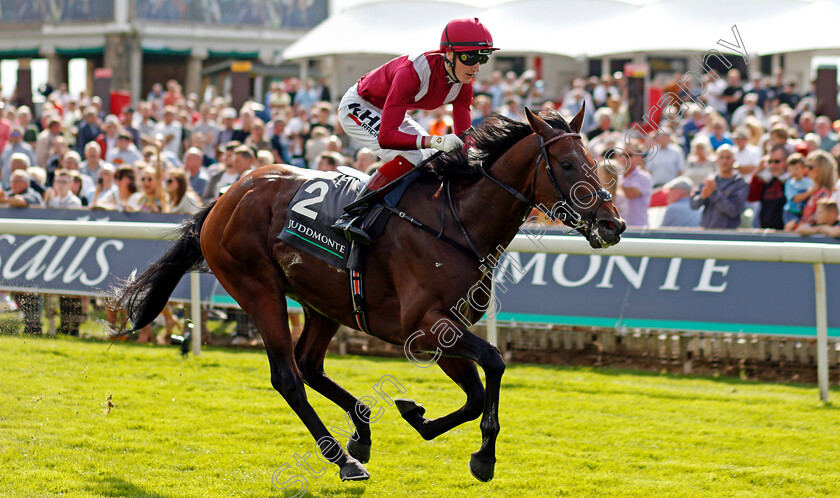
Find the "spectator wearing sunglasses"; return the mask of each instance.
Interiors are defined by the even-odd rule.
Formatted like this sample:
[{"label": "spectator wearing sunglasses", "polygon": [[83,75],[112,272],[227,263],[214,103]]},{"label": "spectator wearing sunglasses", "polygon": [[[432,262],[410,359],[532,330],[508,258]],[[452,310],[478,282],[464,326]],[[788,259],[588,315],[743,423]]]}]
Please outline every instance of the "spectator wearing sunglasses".
[{"label": "spectator wearing sunglasses", "polygon": [[787,201],[784,184],[788,177],[787,170],[787,151],[784,145],[779,144],[772,148],[770,154],[759,162],[758,168],[750,181],[750,187],[747,202],[758,202],[758,227],[780,230],[784,228],[784,221],[783,217],[784,207]]},{"label": "spectator wearing sunglasses", "polygon": [[809,196],[803,209],[802,216],[799,224],[810,225],[816,224],[816,220],[815,216],[817,205],[820,199],[830,197],[837,177],[837,162],[829,153],[821,150],[817,150],[808,154],[805,161],[807,176],[812,179],[814,184],[809,192]]},{"label": "spectator wearing sunglasses", "polygon": [[[442,32],[439,49],[414,56],[401,56],[365,75],[345,94],[338,108],[339,121],[346,134],[364,146],[369,148],[385,162],[360,191],[359,198],[388,184],[406,173],[437,150],[447,153],[462,147],[464,142],[457,136],[467,130],[471,123],[470,107],[473,99],[472,79],[494,50],[491,33],[476,17],[450,20]],[[451,103],[453,108],[453,133],[431,137],[406,112],[410,110],[432,110]],[[335,223],[334,228],[352,240],[369,245],[370,239],[365,232],[354,224],[367,209],[369,202],[344,215]]]}]

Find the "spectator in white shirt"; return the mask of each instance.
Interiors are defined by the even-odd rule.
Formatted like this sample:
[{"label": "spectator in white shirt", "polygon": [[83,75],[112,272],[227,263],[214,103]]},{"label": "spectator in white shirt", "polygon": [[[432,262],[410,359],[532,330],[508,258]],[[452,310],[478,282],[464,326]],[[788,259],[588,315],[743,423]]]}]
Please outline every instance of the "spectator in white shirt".
[{"label": "spectator in white shirt", "polygon": [[156,126],[156,134],[161,135],[164,143],[164,148],[176,157],[180,157],[180,146],[183,136],[181,123],[175,120],[176,110],[173,106],[167,106],[164,108],[163,121]]},{"label": "spectator in white shirt", "polygon": [[743,104],[734,111],[731,121],[732,127],[738,127],[743,125],[748,116],[754,116],[759,122],[764,123],[765,119],[764,112],[758,105],[758,96],[753,93],[749,93],[744,98]]},{"label": "spectator in white shirt", "polygon": [[66,170],[61,169],[56,171],[53,183],[53,187],[47,190],[45,197],[45,203],[47,208],[73,208],[77,209],[82,208],[82,203],[80,199],[71,192],[71,188],[72,178],[70,173]]},{"label": "spectator in white shirt", "polygon": [[733,133],[734,151],[738,171],[744,178],[748,184],[751,180],[753,175],[761,160],[761,156],[760,149],[756,146],[749,144],[749,133],[744,129],[738,129]]},{"label": "spectator in white shirt", "polygon": [[680,175],[685,169],[685,155],[681,147],[673,142],[671,133],[662,130],[653,138],[657,145],[654,154],[645,160],[645,169],[650,172],[652,178],[654,189],[661,186]]}]

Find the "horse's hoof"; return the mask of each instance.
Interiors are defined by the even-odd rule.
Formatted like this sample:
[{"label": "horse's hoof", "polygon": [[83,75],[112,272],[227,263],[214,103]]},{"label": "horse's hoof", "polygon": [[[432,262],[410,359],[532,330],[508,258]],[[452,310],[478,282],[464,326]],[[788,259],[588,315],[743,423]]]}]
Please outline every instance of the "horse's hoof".
[{"label": "horse's hoof", "polygon": [[413,400],[403,399],[395,399],[394,401],[399,411],[404,419],[409,420],[409,418],[422,417],[425,413],[425,409],[422,405],[418,404]]},{"label": "horse's hoof", "polygon": [[342,481],[348,481],[367,480],[370,476],[366,469],[359,461],[350,456],[340,470],[340,477]]},{"label": "horse's hoof", "polygon": [[349,454],[363,464],[368,462],[370,458],[370,453],[371,445],[362,443],[358,439],[350,438],[347,443],[347,450]]},{"label": "horse's hoof", "polygon": [[493,479],[494,475],[495,458],[489,458],[479,456],[478,452],[472,454],[469,465],[470,470],[473,476],[480,481],[484,482],[488,482]]}]

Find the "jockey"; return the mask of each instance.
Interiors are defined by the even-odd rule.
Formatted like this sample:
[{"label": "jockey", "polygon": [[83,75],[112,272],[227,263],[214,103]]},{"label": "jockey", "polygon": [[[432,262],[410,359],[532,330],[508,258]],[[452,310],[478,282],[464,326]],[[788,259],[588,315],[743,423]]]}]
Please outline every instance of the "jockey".
[{"label": "jockey", "polygon": [[[386,162],[372,176],[358,194],[357,201],[367,194],[391,183],[438,150],[446,153],[464,146],[458,135],[468,129],[471,123],[470,108],[473,97],[472,78],[495,50],[490,32],[475,17],[450,20],[443,31],[440,42],[440,49],[415,56],[401,56],[364,75],[343,97],[338,108],[338,116],[345,133],[375,153]],[[406,113],[410,110],[432,110],[449,103],[453,105],[454,133],[441,136],[429,136],[424,129]],[[370,244],[370,237],[356,223],[375,199],[369,200],[347,211],[332,227],[343,232],[347,238],[366,245]]]}]

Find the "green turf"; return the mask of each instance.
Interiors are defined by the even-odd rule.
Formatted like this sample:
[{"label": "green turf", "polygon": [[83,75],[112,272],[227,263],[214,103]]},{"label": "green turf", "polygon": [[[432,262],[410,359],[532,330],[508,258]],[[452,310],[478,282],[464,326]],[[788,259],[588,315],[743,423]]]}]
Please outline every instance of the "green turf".
[{"label": "green turf", "polygon": [[[468,457],[481,443],[477,420],[426,443],[400,417],[396,408],[379,401],[384,413],[374,425],[370,481],[342,484],[333,465],[320,477],[306,476],[293,457],[315,451],[313,440],[270,383],[264,352],[206,349],[200,358],[180,359],[175,348],[124,343],[109,348],[107,343],[75,339],[0,337],[0,495],[23,496],[47,495],[170,496],[295,495],[296,488],[281,492],[272,486],[272,475],[285,464],[295,465],[280,475],[282,482],[300,473],[313,496],[807,496],[836,494],[840,482],[836,456],[840,430],[840,410],[819,404],[816,388],[634,373],[622,370],[510,365],[503,380],[496,477],[491,483],[476,482],[467,469]],[[384,375],[392,375],[407,389],[404,395],[426,405],[427,415],[438,416],[457,408],[464,399],[458,388],[436,368],[420,369],[403,360],[330,356],[326,371],[356,395],[376,396],[372,386]],[[343,424],[342,411],[312,391],[309,398],[328,426]],[[106,408],[109,395],[114,406]]]}]

